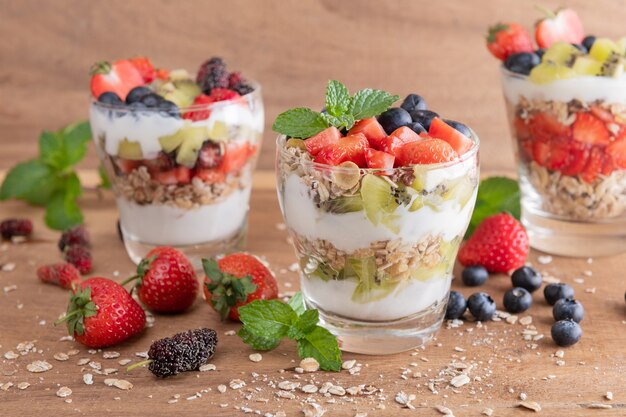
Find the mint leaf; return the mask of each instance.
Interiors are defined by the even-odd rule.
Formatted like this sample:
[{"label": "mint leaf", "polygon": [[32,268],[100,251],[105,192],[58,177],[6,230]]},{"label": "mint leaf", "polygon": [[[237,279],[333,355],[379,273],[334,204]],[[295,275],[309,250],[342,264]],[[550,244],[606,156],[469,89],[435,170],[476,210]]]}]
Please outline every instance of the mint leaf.
[{"label": "mint leaf", "polygon": [[[39,188],[40,184],[44,183],[49,185],[49,182],[53,176],[49,167],[45,164],[38,160],[31,160],[20,163],[11,169],[6,176],[0,188],[0,200],[5,200],[9,198],[16,198],[20,199],[33,194],[37,194],[32,191]],[[45,188],[41,190],[45,193],[47,191]]]},{"label": "mint leaf", "polygon": [[491,177],[481,181],[479,186],[476,204],[465,238],[468,238],[479,224],[487,217],[503,212],[508,212],[519,220],[521,212],[519,184],[515,180],[504,177]]},{"label": "mint leaf", "polygon": [[242,338],[243,342],[249,345],[256,350],[271,350],[277,347],[280,342],[280,338],[270,338],[260,335],[252,334],[244,325],[237,334]]},{"label": "mint leaf", "polygon": [[295,325],[299,329],[304,333],[308,333],[314,330],[319,320],[319,312],[315,308],[310,310],[306,310],[299,318]]},{"label": "mint leaf", "polygon": [[338,116],[334,116],[327,114],[320,115],[325,119],[327,123],[331,125],[336,127],[341,130],[341,129],[345,128],[349,130],[354,124],[355,120],[353,116],[349,114],[340,115]]},{"label": "mint leaf", "polygon": [[111,189],[112,185],[104,168],[103,165],[99,165],[98,171],[100,179],[100,184],[97,186],[102,189]]},{"label": "mint leaf", "polygon": [[91,129],[88,121],[81,122],[69,125],[63,129],[60,132],[64,140],[65,152],[65,158],[67,165],[74,165],[83,159],[87,151],[87,146],[91,138]]},{"label": "mint leaf", "polygon": [[298,353],[301,358],[312,357],[318,361],[321,369],[329,371],[340,371],[341,367],[341,355],[336,338],[329,331],[324,328],[318,326],[303,338],[298,341]]},{"label": "mint leaf", "polygon": [[350,95],[346,86],[340,82],[335,80],[329,80],[327,85],[326,98],[326,103],[325,107],[328,114],[334,116],[340,116],[346,113],[350,104]]},{"label": "mint leaf", "polygon": [[359,91],[353,96],[348,109],[348,112],[357,120],[376,116],[385,111],[396,101],[400,98],[396,95],[393,96],[386,92],[381,90],[368,89],[364,89]]},{"label": "mint leaf", "polygon": [[330,126],[320,113],[307,108],[295,108],[282,113],[277,117],[272,127],[274,131],[295,138],[309,138]]},{"label": "mint leaf", "polygon": [[56,191],[50,198],[46,205],[45,221],[47,226],[53,229],[60,230],[64,230],[84,222],[82,214],[78,205],[77,200],[81,193],[81,189],[79,180],[75,173],[72,173],[66,180],[63,188]]},{"label": "mint leaf", "polygon": [[287,335],[290,327],[296,322],[298,317],[295,311],[289,305],[277,300],[256,300],[244,306],[238,308],[240,319],[247,331],[256,336],[261,336],[271,339],[279,339]]},{"label": "mint leaf", "polygon": [[295,311],[298,316],[302,315],[306,310],[303,299],[303,294],[299,291],[298,291],[289,299],[288,304]]}]

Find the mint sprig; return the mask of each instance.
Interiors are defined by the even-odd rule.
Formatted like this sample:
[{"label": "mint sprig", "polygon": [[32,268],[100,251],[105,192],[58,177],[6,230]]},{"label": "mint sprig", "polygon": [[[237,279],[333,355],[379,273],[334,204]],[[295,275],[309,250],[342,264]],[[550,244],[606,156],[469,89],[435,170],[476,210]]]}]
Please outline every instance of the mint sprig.
[{"label": "mint sprig", "polygon": [[34,205],[46,206],[45,222],[51,229],[63,230],[83,222],[83,216],[77,203],[77,199],[83,193],[74,167],[84,158],[91,135],[90,127],[88,122],[79,122],[65,127],[55,132],[44,131],[39,138],[39,158],[19,163],[8,172],[0,188],[0,200],[6,200],[12,198],[22,200]]},{"label": "mint sprig", "polygon": [[519,220],[521,215],[520,194],[520,190],[517,181],[504,177],[490,177],[480,181],[476,203],[465,238],[468,238],[474,231],[477,226],[487,217],[503,212],[508,212],[514,217]]},{"label": "mint sprig", "polygon": [[273,125],[273,130],[284,135],[295,138],[308,138],[331,126],[341,129],[350,129],[357,120],[376,116],[387,110],[400,97],[381,90],[363,89],[351,96],[346,86],[337,80],[330,80],[327,85],[325,104],[325,109],[324,113],[316,112],[308,108],[297,108],[285,111],[278,116]]},{"label": "mint sprig", "polygon": [[321,369],[329,371],[339,371],[341,367],[341,353],[336,338],[327,330],[317,324],[319,320],[319,312],[314,309],[305,310],[303,302],[302,294],[298,292],[286,303],[276,300],[256,300],[239,308],[238,312],[243,325],[238,334],[246,344],[257,350],[271,350],[278,346],[283,338],[287,337],[297,342],[299,355],[301,358],[312,357],[318,361]]}]

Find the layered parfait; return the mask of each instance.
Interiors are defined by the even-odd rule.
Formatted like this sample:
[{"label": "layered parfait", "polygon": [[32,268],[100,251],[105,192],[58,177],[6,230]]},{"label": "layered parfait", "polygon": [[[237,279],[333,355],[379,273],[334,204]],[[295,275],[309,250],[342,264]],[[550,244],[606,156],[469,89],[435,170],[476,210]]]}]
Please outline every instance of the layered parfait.
[{"label": "layered parfait", "polygon": [[561,9],[538,22],[535,28],[536,50],[528,33],[518,25],[511,23],[498,24],[491,29],[488,40],[489,49],[503,61],[503,89],[517,153],[524,208],[527,212],[577,222],[591,222],[626,216],[626,77],[623,72],[626,61],[626,37],[617,41],[585,34],[578,15],[571,9]]},{"label": "layered parfait", "polygon": [[[184,69],[167,70],[155,68],[146,57],[96,63],[92,69],[90,118],[93,135],[102,162],[116,194],[122,233],[129,252],[146,252],[151,246],[164,245],[186,247],[214,245],[218,251],[237,246],[245,232],[251,186],[251,176],[261,142],[264,121],[262,101],[258,84],[246,81],[239,72],[229,72],[223,60],[215,57],[203,63],[194,77]],[[130,253],[135,261],[146,253]]]},{"label": "layered parfait", "polygon": [[330,317],[363,323],[388,323],[427,314],[434,314],[433,323],[440,324],[450,285],[451,273],[457,251],[471,216],[476,196],[478,177],[478,139],[467,126],[441,117],[428,108],[423,98],[414,94],[408,95],[400,107],[388,108],[399,98],[378,90],[363,90],[350,97],[342,84],[332,80],[328,85],[325,109],[320,113],[304,108],[292,109],[278,116],[273,129],[282,134],[277,140],[277,173],[280,205],[301,267],[301,287],[307,303],[320,310],[321,317],[328,322]]}]

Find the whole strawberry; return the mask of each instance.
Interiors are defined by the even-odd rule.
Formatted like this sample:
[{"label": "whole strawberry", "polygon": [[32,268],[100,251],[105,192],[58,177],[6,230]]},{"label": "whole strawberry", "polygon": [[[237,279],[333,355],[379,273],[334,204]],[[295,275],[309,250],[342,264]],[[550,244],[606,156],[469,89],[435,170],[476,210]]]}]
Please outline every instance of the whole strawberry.
[{"label": "whole strawberry", "polygon": [[89,235],[85,226],[81,224],[68,229],[63,232],[59,241],[58,246],[61,251],[65,251],[65,248],[74,245],[79,245],[87,247],[91,246],[90,245],[90,240]]},{"label": "whole strawberry", "polygon": [[464,266],[481,265],[491,272],[498,273],[504,273],[518,268],[524,265],[529,252],[529,240],[525,228],[513,217],[507,213],[502,213],[485,218],[478,226],[467,242],[461,248],[458,255],[459,262]]},{"label": "whole strawberry", "polygon": [[571,9],[565,8],[552,11],[548,9],[541,8],[544,12],[546,17],[538,21],[535,26],[535,36],[537,43],[540,48],[547,48],[556,42],[564,42],[576,44],[580,44],[585,36],[585,32],[581,20],[575,11]]},{"label": "whole strawberry", "polygon": [[497,58],[504,61],[509,55],[522,52],[533,52],[533,47],[532,40],[528,32],[522,27],[515,23],[499,23],[489,28],[487,39],[487,46],[490,52]]},{"label": "whole strawberry", "polygon": [[164,313],[179,313],[188,309],[194,302],[198,292],[198,281],[194,268],[188,259],[179,251],[170,247],[157,247],[148,253],[145,258],[139,264],[137,268],[137,274],[123,283],[124,284],[138,279],[136,286],[140,301],[153,311]]},{"label": "whole strawberry", "polygon": [[95,277],[84,281],[74,289],[69,301],[67,312],[64,318],[58,320],[55,324],[66,322],[70,336],[74,336],[77,341],[90,348],[98,348],[115,345],[122,342],[140,332],[145,327],[145,313],[141,307],[121,285],[107,278]]},{"label": "whole strawberry", "polygon": [[79,285],[81,281],[80,273],[72,264],[66,263],[55,263],[57,264],[44,265],[39,267],[36,272],[37,276],[42,282],[54,284],[66,289],[72,289],[72,285]]},{"label": "whole strawberry", "polygon": [[74,245],[66,248],[64,252],[64,257],[67,262],[75,266],[81,274],[87,274],[91,271],[92,267],[92,258],[89,250],[85,246],[79,245]]},{"label": "whole strawberry", "polygon": [[227,317],[238,322],[239,318],[238,308],[255,300],[266,300],[278,298],[278,288],[276,280],[270,270],[254,256],[244,253],[235,253],[223,257],[216,261],[212,259],[203,259],[203,267],[206,274],[205,279],[204,292],[206,300],[219,313],[224,321]]}]

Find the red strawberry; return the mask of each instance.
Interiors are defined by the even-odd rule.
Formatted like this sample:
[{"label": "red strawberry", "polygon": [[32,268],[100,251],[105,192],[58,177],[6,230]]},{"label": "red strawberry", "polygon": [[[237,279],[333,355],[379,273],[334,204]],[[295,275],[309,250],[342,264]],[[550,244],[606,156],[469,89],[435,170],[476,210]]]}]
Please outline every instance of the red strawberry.
[{"label": "red strawberry", "polygon": [[336,127],[332,126],[325,129],[319,133],[305,140],[304,141],[305,146],[310,155],[315,156],[324,148],[330,145],[337,143],[342,136],[339,130]]},{"label": "red strawberry", "polygon": [[92,260],[91,255],[89,251],[85,246],[79,245],[74,245],[66,248],[65,250],[64,257],[67,262],[75,266],[81,274],[87,274],[91,271],[92,267]]},{"label": "red strawberry", "polygon": [[448,142],[458,155],[462,155],[471,149],[473,145],[472,140],[456,129],[451,126],[439,118],[437,117],[432,120],[429,128],[428,135],[434,138],[440,139]]},{"label": "red strawberry", "polygon": [[601,147],[594,146],[591,150],[587,163],[585,167],[580,175],[581,180],[587,183],[593,183],[601,172],[604,162],[604,152]]},{"label": "red strawberry", "polygon": [[91,91],[94,98],[98,98],[103,93],[109,91],[116,93],[123,101],[130,90],[137,86],[144,85],[144,81],[140,72],[129,60],[120,60],[111,64],[108,62],[99,62],[93,65],[90,71],[91,79]]},{"label": "red strawberry", "polygon": [[398,158],[400,149],[406,144],[422,140],[420,136],[407,126],[403,126],[394,131],[386,138],[380,141],[380,150],[393,155],[396,157],[396,166],[400,163]]},{"label": "red strawberry", "polygon": [[127,159],[119,158],[115,158],[114,161],[115,167],[123,174],[129,174],[141,165],[140,163],[141,161]]},{"label": "red strawberry", "polygon": [[570,127],[563,124],[552,114],[547,112],[542,112],[534,115],[529,121],[529,128],[532,135],[535,140],[539,140],[547,143],[555,137],[564,138],[570,138],[572,133]]},{"label": "red strawberry", "polygon": [[43,282],[57,285],[65,289],[72,289],[72,285],[79,285],[81,281],[80,273],[72,264],[66,263],[55,263],[57,264],[44,265],[39,267],[36,272],[37,277]]},{"label": "red strawberry", "polygon": [[73,290],[65,317],[54,323],[67,322],[68,331],[77,341],[90,348],[98,348],[110,346],[120,343],[140,332],[145,327],[145,312],[141,307],[121,285],[109,279],[100,277],[94,277],[84,281]]},{"label": "red strawberry", "polygon": [[431,138],[405,144],[400,150],[398,156],[399,161],[402,166],[418,164],[429,164],[453,161],[458,158],[458,154],[454,150],[450,144],[443,140],[434,138]]},{"label": "red strawberry", "polygon": [[513,217],[507,213],[501,213],[486,218],[480,223],[471,236],[462,246],[458,255],[458,260],[463,266],[478,265],[485,267],[488,271],[496,273],[505,273],[523,266],[529,253],[529,240],[525,228]]},{"label": "red strawberry", "polygon": [[379,174],[384,174],[389,175],[394,166],[395,156],[382,151],[378,151],[372,148],[368,148],[365,153],[365,157],[366,163],[368,168],[384,170]]},{"label": "red strawberry", "polygon": [[610,141],[609,131],[606,127],[605,123],[590,113],[581,112],[577,114],[576,119],[573,125],[573,138],[577,141],[594,145],[595,144],[608,144]]},{"label": "red strawberry", "polygon": [[209,118],[211,111],[205,107],[215,101],[209,96],[204,94],[201,94],[195,98],[192,107],[197,107],[197,110],[192,110],[187,112],[182,115],[182,118],[194,121],[204,120]]},{"label": "red strawberry", "polygon": [[155,158],[143,160],[141,164],[145,165],[150,173],[153,174],[157,172],[167,171],[173,168],[175,164],[174,158],[168,154],[163,151],[159,152]]},{"label": "red strawberry", "polygon": [[536,23],[535,30],[535,38],[537,43],[540,48],[548,48],[554,43],[560,41],[575,44],[580,44],[585,36],[585,34],[582,23],[576,12],[571,9],[564,8],[554,12],[550,10],[544,9],[547,17],[540,20]]},{"label": "red strawberry", "polygon": [[219,168],[224,174],[227,174],[240,171],[254,154],[255,154],[254,149],[248,142],[238,143],[233,143],[231,142],[226,145],[224,152],[223,159]]},{"label": "red strawberry", "polygon": [[606,149],[607,154],[610,155],[615,165],[616,166],[622,169],[626,169],[626,128],[616,140],[609,145]]},{"label": "red strawberry", "polygon": [[214,102],[229,100],[233,100],[242,97],[238,93],[227,88],[213,88],[209,97],[213,99]]},{"label": "red strawberry", "polygon": [[365,167],[365,150],[370,146],[365,136],[361,133],[358,134],[347,136],[339,140],[336,144],[325,147],[314,157],[314,162],[324,164],[336,166],[344,162],[350,161],[361,167]]},{"label": "red strawberry", "polygon": [[129,60],[137,69],[141,75],[145,83],[148,84],[152,82],[156,77],[156,71],[153,65],[147,57],[137,57],[129,59]]},{"label": "red strawberry", "polygon": [[155,70],[155,76],[157,79],[165,81],[169,79],[169,71],[165,69],[160,68]]},{"label": "red strawberry", "polygon": [[194,302],[198,292],[198,281],[192,264],[180,251],[170,247],[157,247],[149,252],[137,267],[137,274],[125,281],[122,286],[132,281],[139,280],[136,284],[135,288],[142,303],[152,310],[161,313],[179,313],[188,309]]},{"label": "red strawberry", "polygon": [[550,156],[550,146],[548,142],[541,141],[539,140],[535,140],[532,145],[532,153],[534,161],[541,166],[547,167],[549,162]]},{"label": "red strawberry", "polygon": [[487,47],[492,54],[497,58],[504,61],[509,55],[522,52],[533,52],[532,40],[528,32],[522,27],[515,23],[499,23],[489,28],[487,36]]},{"label": "red strawberry", "polygon": [[353,126],[348,133],[348,135],[354,135],[358,133],[363,133],[367,139],[371,147],[375,149],[380,149],[381,143],[387,136],[386,132],[375,117],[363,119],[356,122]]},{"label": "red strawberry", "polygon": [[615,163],[611,155],[607,153],[604,153],[604,159],[603,164],[601,170],[601,174],[605,176],[607,176],[611,174],[615,169]]},{"label": "red strawberry", "polygon": [[615,121],[613,116],[611,112],[603,108],[596,105],[591,105],[590,108],[591,113],[599,119],[606,123],[612,123]]},{"label": "red strawberry", "polygon": [[81,224],[68,229],[63,232],[59,241],[58,246],[61,251],[64,251],[66,247],[74,245],[79,245],[89,247],[90,245],[90,241],[89,234],[84,224]]},{"label": "red strawberry", "polygon": [[236,253],[225,256],[217,261],[210,259],[203,259],[203,266],[206,274],[204,282],[204,293],[206,301],[220,314],[223,319],[239,320],[238,308],[258,299],[266,300],[278,298],[278,289],[276,279],[266,266],[254,256],[244,253]]},{"label": "red strawberry", "polygon": [[570,151],[570,156],[567,165],[560,170],[563,175],[572,176],[578,175],[583,169],[586,166],[588,158],[589,158],[590,150],[588,145],[577,142],[573,142]]},{"label": "red strawberry", "polygon": [[166,171],[160,171],[151,173],[153,179],[158,182],[164,185],[187,184],[191,182],[191,178],[192,174],[190,168],[183,166],[176,166],[176,167]]},{"label": "red strawberry", "polygon": [[215,142],[211,140],[207,140],[207,141],[203,143],[202,147],[199,152],[197,162],[197,167],[206,169],[219,167],[218,166],[222,163],[224,151],[224,147],[223,143],[219,142]]},{"label": "red strawberry", "polygon": [[223,182],[225,179],[225,173],[219,169],[211,168],[198,168],[194,171],[194,175],[199,178],[203,181],[208,184],[214,184]]},{"label": "red strawberry", "polygon": [[569,162],[570,154],[570,145],[571,141],[566,139],[560,138],[554,138],[550,143],[550,153],[547,168],[553,170],[559,170],[566,166]]}]

